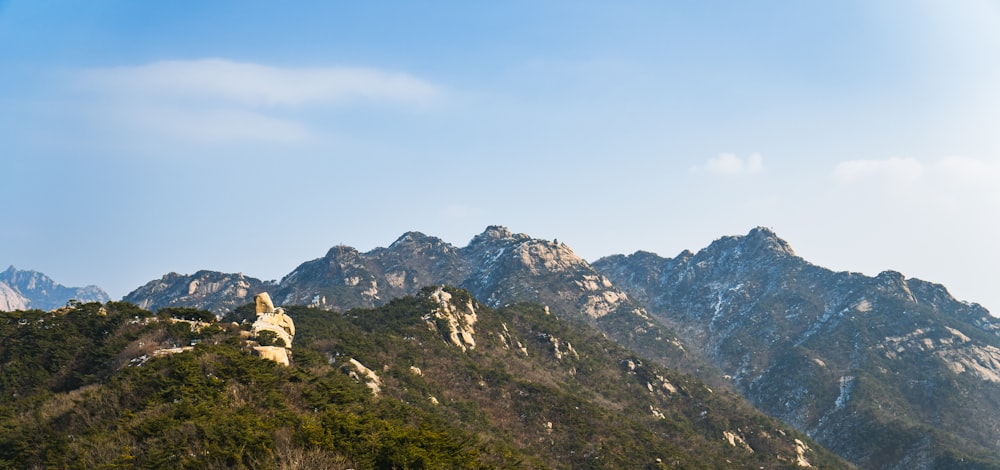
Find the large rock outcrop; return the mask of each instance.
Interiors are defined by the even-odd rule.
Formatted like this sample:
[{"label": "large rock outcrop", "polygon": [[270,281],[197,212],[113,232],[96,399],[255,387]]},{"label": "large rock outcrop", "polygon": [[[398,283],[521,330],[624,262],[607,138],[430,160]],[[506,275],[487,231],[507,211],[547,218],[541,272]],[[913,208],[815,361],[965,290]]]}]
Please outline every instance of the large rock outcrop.
[{"label": "large rock outcrop", "polygon": [[251,334],[258,340],[258,345],[253,348],[260,356],[287,366],[290,364],[289,355],[295,334],[295,328],[293,320],[286,314],[282,308],[275,308],[268,293],[264,292],[254,296],[257,318],[252,325]]}]

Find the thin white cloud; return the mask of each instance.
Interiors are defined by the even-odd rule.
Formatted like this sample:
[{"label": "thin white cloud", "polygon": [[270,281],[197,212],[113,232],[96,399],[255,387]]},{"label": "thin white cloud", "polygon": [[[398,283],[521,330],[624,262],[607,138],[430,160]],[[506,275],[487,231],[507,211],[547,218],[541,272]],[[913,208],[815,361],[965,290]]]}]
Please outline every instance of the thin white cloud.
[{"label": "thin white cloud", "polygon": [[838,182],[842,184],[851,184],[869,180],[886,180],[894,182],[903,182],[914,181],[922,176],[924,169],[924,164],[912,158],[904,158],[894,157],[889,159],[879,160],[852,160],[839,163],[834,170],[834,174]]},{"label": "thin white cloud", "polygon": [[901,158],[897,157],[879,160],[852,160],[839,163],[834,170],[834,176],[840,184],[852,184],[864,182],[890,183],[909,182],[931,183],[959,187],[1000,185],[1000,162],[998,162],[961,156],[949,156],[926,163],[913,158]]},{"label": "thin white cloud", "polygon": [[143,65],[89,69],[84,72],[82,85],[108,95],[137,95],[149,98],[204,98],[257,106],[294,106],[335,102],[357,99],[423,103],[433,99],[440,93],[439,87],[409,75],[368,68],[346,67],[284,68],[218,59],[187,61],[164,61]]},{"label": "thin white cloud", "polygon": [[994,187],[1000,184],[1000,164],[982,160],[959,156],[950,156],[935,162],[932,167],[934,171],[950,181],[961,185],[976,186],[989,186]]},{"label": "thin white cloud", "polygon": [[191,109],[183,107],[157,107],[145,106],[136,108],[126,109],[118,108],[114,113],[119,122],[110,124],[124,128],[128,127],[147,130],[163,137],[203,143],[218,143],[244,141],[258,142],[291,143],[304,142],[310,138],[310,133],[306,126],[293,120],[282,119],[249,110],[221,108],[209,109]]},{"label": "thin white cloud", "polygon": [[103,132],[109,144],[129,143],[132,147],[173,148],[179,143],[202,144],[229,144],[252,143],[306,144],[324,140],[337,130],[321,129],[324,123],[315,119],[316,108],[333,108],[346,105],[359,106],[370,104],[423,105],[433,102],[443,93],[438,86],[407,74],[360,67],[317,67],[287,68],[218,59],[184,61],[161,61],[144,65],[84,69],[68,75],[69,87],[76,95],[66,115],[78,115],[88,127]]},{"label": "thin white cloud", "polygon": [[762,156],[758,153],[754,153],[745,158],[729,153],[723,153],[714,158],[708,160],[704,168],[707,172],[724,175],[753,175],[761,173],[764,169]]},{"label": "thin white cloud", "polygon": [[892,158],[880,160],[853,160],[840,163],[834,169],[834,179],[843,186],[879,189],[908,204],[919,202],[928,206],[937,206],[974,219],[975,214],[1000,208],[1000,161],[995,161],[959,156],[951,156],[924,163],[912,158]]}]

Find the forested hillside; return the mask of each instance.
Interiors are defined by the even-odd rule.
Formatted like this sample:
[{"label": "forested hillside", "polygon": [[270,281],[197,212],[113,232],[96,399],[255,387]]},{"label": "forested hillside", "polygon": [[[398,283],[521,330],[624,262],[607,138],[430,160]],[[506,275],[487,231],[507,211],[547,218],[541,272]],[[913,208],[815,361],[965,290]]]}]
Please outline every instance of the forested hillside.
[{"label": "forested hillside", "polygon": [[163,309],[156,315],[127,303],[83,304],[52,312],[33,311],[0,313],[0,393],[9,398],[0,407],[0,468],[790,468],[805,465],[837,469],[845,464],[801,434],[756,411],[728,392],[714,391],[689,376],[662,369],[607,340],[598,331],[559,319],[559,314],[529,303],[493,310],[477,302],[464,290],[435,288],[376,308],[335,313],[302,307],[285,308],[298,325],[291,368],[253,356],[245,340],[253,306],[239,307],[222,322],[200,322],[212,316],[192,309]]}]

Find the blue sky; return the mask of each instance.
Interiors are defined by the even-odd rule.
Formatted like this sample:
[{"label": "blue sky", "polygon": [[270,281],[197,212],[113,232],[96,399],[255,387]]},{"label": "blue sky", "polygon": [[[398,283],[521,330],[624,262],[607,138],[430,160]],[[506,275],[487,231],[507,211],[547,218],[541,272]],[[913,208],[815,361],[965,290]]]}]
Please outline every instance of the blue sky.
[{"label": "blue sky", "polygon": [[771,227],[810,262],[873,275],[888,269],[946,285],[957,297],[1000,311],[1000,221],[1000,1],[925,1],[594,2],[582,1],[462,2],[76,2],[0,0],[0,196],[6,203],[6,221],[0,229],[0,263],[39,270],[68,285],[99,284],[116,297],[166,273],[211,269],[275,280],[338,243],[365,250],[389,244],[407,230],[418,230],[461,246],[488,225],[497,223],[540,238],[560,238],[586,259],[644,249],[666,256],[703,247],[722,235],[743,234],[758,225]]}]

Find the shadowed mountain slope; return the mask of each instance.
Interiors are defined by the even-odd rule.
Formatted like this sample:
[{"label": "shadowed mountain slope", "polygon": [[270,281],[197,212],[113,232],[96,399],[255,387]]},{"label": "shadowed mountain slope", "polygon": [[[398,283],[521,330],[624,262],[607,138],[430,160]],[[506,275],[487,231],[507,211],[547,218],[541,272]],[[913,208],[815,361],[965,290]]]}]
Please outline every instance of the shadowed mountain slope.
[{"label": "shadowed mountain slope", "polygon": [[887,271],[873,277],[847,272],[834,272],[811,264],[794,254],[789,245],[768,229],[756,228],[743,237],[723,237],[697,253],[684,252],[672,259],[645,252],[607,257],[594,263],[594,267],[640,302],[658,319],[677,330],[684,339],[729,375],[735,387],[760,409],[797,427],[841,455],[865,468],[1000,468],[1000,323],[979,306],[957,301],[941,286]]}]

